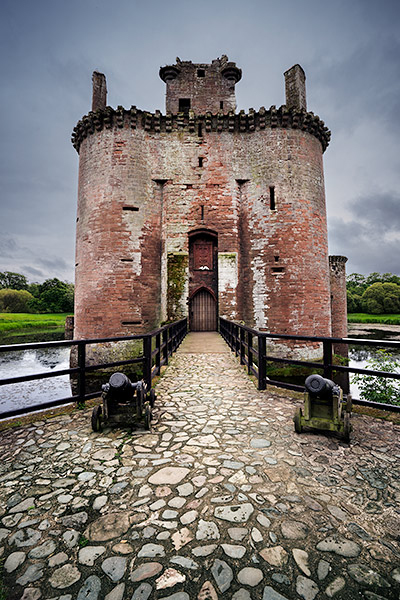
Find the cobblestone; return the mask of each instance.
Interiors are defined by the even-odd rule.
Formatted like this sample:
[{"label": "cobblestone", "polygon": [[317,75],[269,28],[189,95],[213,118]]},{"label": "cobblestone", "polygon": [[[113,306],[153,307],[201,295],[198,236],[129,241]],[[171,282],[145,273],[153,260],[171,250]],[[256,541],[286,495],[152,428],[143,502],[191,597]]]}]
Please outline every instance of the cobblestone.
[{"label": "cobblestone", "polygon": [[271,389],[259,393],[230,352],[191,354],[178,351],[159,380],[152,433],[141,430],[106,429],[100,434],[91,431],[89,409],[50,419],[38,416],[37,422],[0,433],[0,555],[4,565],[2,576],[9,600],[152,600],[216,600],[229,597],[236,600],[351,599],[356,598],[398,600],[400,591],[400,483],[400,428],[391,423],[353,414],[352,440],[348,446],[332,436],[295,433],[292,419],[296,403],[289,394]]}]

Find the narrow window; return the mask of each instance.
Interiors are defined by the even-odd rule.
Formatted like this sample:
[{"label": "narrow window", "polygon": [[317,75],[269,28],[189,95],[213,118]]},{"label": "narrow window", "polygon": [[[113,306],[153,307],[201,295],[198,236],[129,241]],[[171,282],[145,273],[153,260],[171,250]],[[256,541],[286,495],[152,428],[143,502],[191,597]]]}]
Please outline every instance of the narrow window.
[{"label": "narrow window", "polygon": [[121,321],[122,325],[136,325],[141,324],[141,320],[134,320],[130,321]]},{"label": "narrow window", "polygon": [[198,69],[197,72],[197,76],[201,78],[204,78],[205,76],[205,70],[203,69]]},{"label": "narrow window", "polygon": [[203,128],[201,123],[199,123],[198,126],[198,135],[199,137],[203,137]]},{"label": "narrow window", "polygon": [[139,208],[138,207],[130,206],[123,206],[123,210],[126,211],[139,211]]},{"label": "narrow window", "polygon": [[203,167],[203,157],[199,157],[198,162],[199,160],[199,167]]},{"label": "narrow window", "polygon": [[278,262],[279,260],[279,256],[275,255],[274,258],[275,262]]},{"label": "narrow window", "polygon": [[269,188],[270,196],[270,209],[272,210],[276,210],[275,193],[275,188],[274,186],[270,186]]},{"label": "narrow window", "polygon": [[204,220],[204,205],[201,205],[201,220]]},{"label": "narrow window", "polygon": [[220,101],[220,109],[223,109],[223,101]]},{"label": "narrow window", "polygon": [[273,267],[272,269],[272,273],[283,273],[284,271],[284,267]]},{"label": "narrow window", "polygon": [[186,98],[180,98],[179,101],[179,112],[183,112],[184,114],[188,114],[190,109],[191,103],[190,99]]},{"label": "narrow window", "polygon": [[125,262],[130,263],[128,262],[133,262],[133,259],[121,259],[121,262]]}]

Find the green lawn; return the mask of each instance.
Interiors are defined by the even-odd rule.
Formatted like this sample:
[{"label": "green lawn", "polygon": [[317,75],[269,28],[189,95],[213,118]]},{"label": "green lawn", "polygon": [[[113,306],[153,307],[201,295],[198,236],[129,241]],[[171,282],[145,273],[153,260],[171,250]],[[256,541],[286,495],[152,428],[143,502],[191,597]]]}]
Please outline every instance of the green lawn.
[{"label": "green lawn", "polygon": [[65,325],[65,320],[68,313],[52,314],[40,314],[18,313],[0,313],[0,333],[5,333],[32,330],[62,329]]},{"label": "green lawn", "polygon": [[371,323],[394,324],[400,324],[400,314],[385,314],[377,315],[362,313],[348,313],[348,323]]}]

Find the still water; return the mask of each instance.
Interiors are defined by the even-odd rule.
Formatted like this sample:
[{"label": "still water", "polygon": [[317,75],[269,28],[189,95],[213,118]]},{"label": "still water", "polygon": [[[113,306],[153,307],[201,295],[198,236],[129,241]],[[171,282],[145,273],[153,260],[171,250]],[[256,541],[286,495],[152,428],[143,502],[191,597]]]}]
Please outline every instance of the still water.
[{"label": "still water", "polygon": [[[14,409],[27,407],[49,401],[71,396],[71,388],[68,375],[21,383],[0,386],[0,419],[2,412]],[[70,347],[57,347],[55,348],[15,351],[0,353],[0,378],[6,378],[55,371],[69,368],[69,361]],[[26,336],[22,343],[37,341],[37,338],[28,340]],[[58,335],[58,341],[62,337]]]}]

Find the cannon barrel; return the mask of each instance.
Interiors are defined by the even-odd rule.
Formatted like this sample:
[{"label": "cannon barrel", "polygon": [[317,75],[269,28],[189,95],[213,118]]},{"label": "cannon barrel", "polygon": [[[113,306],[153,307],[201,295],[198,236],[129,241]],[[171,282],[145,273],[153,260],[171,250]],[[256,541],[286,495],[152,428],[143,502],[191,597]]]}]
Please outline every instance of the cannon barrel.
[{"label": "cannon barrel", "polygon": [[132,383],[130,380],[124,373],[118,372],[111,375],[108,383],[102,386],[102,391],[111,399],[116,401],[132,402],[136,389],[142,382]]},{"label": "cannon barrel", "polygon": [[331,397],[334,390],[337,386],[334,382],[317,374],[313,374],[308,376],[305,382],[305,386],[306,390],[310,395],[314,396],[327,397]]}]

